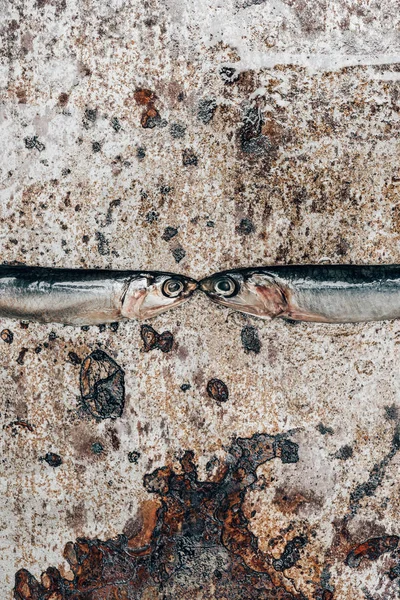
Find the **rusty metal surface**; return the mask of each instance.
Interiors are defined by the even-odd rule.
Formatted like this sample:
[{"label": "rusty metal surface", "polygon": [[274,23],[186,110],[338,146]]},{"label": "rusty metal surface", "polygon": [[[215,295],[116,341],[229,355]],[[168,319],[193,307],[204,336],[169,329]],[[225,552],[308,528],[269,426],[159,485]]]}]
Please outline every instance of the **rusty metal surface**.
[{"label": "rusty metal surface", "polygon": [[[165,598],[302,598],[324,600],[390,600],[398,597],[400,578],[399,529],[399,323],[341,325],[270,323],[227,312],[197,293],[189,303],[142,326],[136,322],[87,329],[1,321],[0,598],[23,600]],[[2,102],[0,235],[2,260],[54,266],[174,269],[198,278],[220,269],[277,262],[400,262],[400,180],[399,151],[400,69],[399,5],[395,0],[351,2],[231,0],[218,5],[207,0],[130,1],[2,0],[0,69]]]}]

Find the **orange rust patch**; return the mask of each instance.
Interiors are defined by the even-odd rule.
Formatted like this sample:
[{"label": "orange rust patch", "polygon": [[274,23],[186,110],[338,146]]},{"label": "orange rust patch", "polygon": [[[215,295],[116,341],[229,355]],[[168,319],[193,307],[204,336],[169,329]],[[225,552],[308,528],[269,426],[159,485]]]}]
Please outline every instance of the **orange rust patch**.
[{"label": "orange rust patch", "polygon": [[378,559],[382,554],[390,552],[396,549],[399,543],[399,536],[381,536],[383,537],[371,538],[351,550],[351,552],[347,555],[346,560],[347,565],[354,568],[358,567],[363,559],[367,559],[373,561]]},{"label": "orange rust patch", "polygon": [[161,119],[160,115],[154,104],[157,99],[156,94],[152,91],[148,89],[139,89],[134,92],[134,98],[138,106],[146,106],[146,110],[142,113],[141,118],[141,126],[144,128],[153,128],[160,123]]},{"label": "orange rust patch", "polygon": [[[257,479],[256,470],[258,466],[278,457],[277,450],[282,441],[279,437],[257,434],[249,438],[237,438],[231,446],[226,466],[213,481],[199,481],[193,452],[187,450],[181,459],[181,472],[177,473],[168,466],[160,468],[144,477],[144,484],[147,490],[157,496],[157,501],[144,504],[139,519],[140,530],[135,533],[135,523],[131,523],[124,534],[115,539],[106,541],[79,538],[76,542],[67,544],[64,553],[74,577],[63,578],[57,569],[50,568],[43,574],[41,585],[25,570],[17,571],[14,592],[15,600],[52,600],[58,596],[78,600],[87,595],[98,600],[108,600],[112,598],[146,598],[154,592],[181,599],[191,597],[199,591],[199,577],[201,582],[202,597],[245,597],[249,600],[273,598],[277,600],[300,600],[302,596],[281,568],[275,568],[273,557],[261,551],[256,537],[250,530],[243,509],[246,491]],[[214,565],[208,570],[204,565]]]},{"label": "orange rust patch", "polygon": [[158,112],[155,108],[153,104],[149,103],[147,110],[142,114],[141,119],[141,124],[143,128],[151,128],[153,122],[160,120],[160,116]]},{"label": "orange rust patch", "polygon": [[156,94],[152,91],[148,89],[139,89],[134,92],[134,98],[137,104],[140,105],[145,105],[156,100]]},{"label": "orange rust patch", "polygon": [[128,543],[129,548],[138,550],[141,549],[151,551],[151,541],[157,521],[158,511],[161,506],[161,502],[152,500],[144,502],[141,507],[138,519],[140,526],[140,530],[129,538]]}]

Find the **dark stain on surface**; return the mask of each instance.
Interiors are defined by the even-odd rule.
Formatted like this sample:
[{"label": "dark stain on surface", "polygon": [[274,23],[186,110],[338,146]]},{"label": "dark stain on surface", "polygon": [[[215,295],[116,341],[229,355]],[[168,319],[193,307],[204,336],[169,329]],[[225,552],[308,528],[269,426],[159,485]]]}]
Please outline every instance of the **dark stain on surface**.
[{"label": "dark stain on surface", "polygon": [[171,251],[174,258],[176,262],[177,263],[181,262],[186,255],[186,251],[181,247],[176,247],[178,248],[173,248]]},{"label": "dark stain on surface", "polygon": [[367,540],[353,549],[347,556],[345,561],[347,565],[353,568],[357,568],[363,559],[367,559],[373,561],[378,559],[383,554],[395,550],[398,546],[399,540],[399,536],[381,536],[383,537],[372,538]]},{"label": "dark stain on surface", "polygon": [[180,139],[184,137],[186,132],[186,128],[185,126],[178,123],[172,123],[170,127],[170,134],[172,138],[176,139]]},{"label": "dark stain on surface", "polygon": [[12,435],[16,435],[20,429],[26,430],[31,432],[35,431],[32,425],[27,421],[20,419],[18,419],[4,426],[5,429],[10,429],[12,433]]},{"label": "dark stain on surface", "polygon": [[246,326],[242,328],[241,335],[241,339],[243,347],[246,353],[252,352],[256,354],[260,353],[261,347],[261,343],[258,335],[258,331],[255,327],[251,326]]},{"label": "dark stain on surface", "polygon": [[61,107],[65,107],[67,104],[69,99],[69,95],[66,93],[64,92],[60,93],[60,94],[58,98],[58,102]]},{"label": "dark stain on surface", "polygon": [[18,570],[15,577],[14,600],[48,600],[59,597],[71,600],[95,600],[158,598],[172,599],[207,598],[225,598],[253,600],[302,600],[305,596],[297,591],[291,579],[285,576],[284,569],[298,560],[298,554],[307,541],[304,536],[296,536],[287,545],[280,560],[287,566],[276,570],[276,560],[270,553],[260,551],[257,538],[251,531],[243,507],[247,490],[258,481],[257,467],[276,458],[276,437],[265,434],[256,434],[249,438],[236,438],[229,449],[225,464],[211,480],[199,480],[193,451],[186,451],[181,458],[179,472],[166,465],[144,476],[144,488],[157,498],[143,507],[142,514],[136,521],[130,520],[124,534],[106,542],[96,539],[78,538],[75,543],[68,542],[63,553],[74,576],[69,579],[63,578],[57,568],[51,567],[44,572],[40,583],[25,569]]},{"label": "dark stain on surface", "polygon": [[13,342],[14,335],[13,334],[9,329],[3,329],[0,334],[1,338],[5,343],[10,344]]},{"label": "dark stain on surface", "polygon": [[191,149],[184,149],[182,156],[182,162],[184,166],[197,166],[198,162],[198,158]]},{"label": "dark stain on surface", "polygon": [[238,133],[239,145],[242,152],[249,155],[260,156],[268,152],[271,148],[270,140],[266,136],[262,134],[262,127],[264,123],[261,112],[259,108],[251,106],[244,111],[242,125]]},{"label": "dark stain on surface", "polygon": [[298,444],[290,440],[277,436],[277,439],[275,443],[276,447],[275,449],[276,453],[281,459],[282,463],[286,464],[293,463],[297,463],[299,460],[299,453],[298,455],[299,448]]},{"label": "dark stain on surface", "polygon": [[98,231],[97,230],[95,234],[95,238],[97,241],[97,245],[98,251],[100,255],[108,255],[110,254],[109,243],[108,241],[102,232]]},{"label": "dark stain on surface", "polygon": [[144,159],[146,155],[146,148],[144,147],[138,147],[136,153],[136,155],[139,161],[140,161]]},{"label": "dark stain on surface", "polygon": [[94,142],[92,142],[92,149],[94,153],[97,153],[101,151],[101,143],[96,141]]},{"label": "dark stain on surface", "polygon": [[141,455],[140,452],[136,451],[132,451],[128,453],[128,461],[133,464],[137,464],[139,459]]},{"label": "dark stain on surface", "polygon": [[86,108],[84,115],[84,120],[85,120],[91,123],[95,123],[97,119],[97,109]]},{"label": "dark stain on surface", "polygon": [[82,402],[83,408],[93,416],[99,419],[115,419],[122,416],[125,400],[125,393],[124,372],[116,362],[102,350],[95,350],[82,362],[80,377],[80,383]]},{"label": "dark stain on surface", "polygon": [[41,142],[39,140],[37,136],[32,136],[34,137],[28,137],[24,138],[24,143],[26,148],[29,149],[36,149],[40,152],[41,152],[45,149],[45,145]]},{"label": "dark stain on surface", "polygon": [[74,365],[78,365],[82,363],[82,360],[75,352],[71,351],[68,353],[68,357],[69,361],[70,362]]},{"label": "dark stain on surface", "polygon": [[243,5],[242,3],[242,8],[247,8],[254,5],[259,5],[263,4],[266,0],[244,0]]},{"label": "dark stain on surface", "polygon": [[173,335],[170,331],[166,331],[160,334],[153,328],[148,325],[141,325],[141,337],[144,343],[143,350],[147,352],[154,349],[159,349],[165,353],[170,352],[173,346],[173,342],[174,340]]},{"label": "dark stain on surface", "polygon": [[141,124],[143,128],[152,129],[161,124],[161,117],[159,113],[156,108],[152,105],[148,105],[148,107],[141,117]]},{"label": "dark stain on surface", "polygon": [[220,69],[219,73],[221,78],[225,84],[231,84],[238,80],[239,78],[240,73],[234,68],[232,67],[224,66]]},{"label": "dark stain on surface", "polygon": [[168,331],[166,331],[161,334],[160,334],[158,342],[158,347],[163,353],[167,353],[171,351],[173,344],[174,339],[172,333]]},{"label": "dark stain on surface", "polygon": [[120,449],[120,445],[121,445],[117,430],[114,428],[112,428],[107,431],[108,436],[110,437],[111,443],[112,446],[115,451],[118,451]]},{"label": "dark stain on surface", "polygon": [[91,446],[91,450],[93,454],[98,455],[99,455],[103,453],[104,449],[103,445],[99,442],[94,442]]},{"label": "dark stain on surface", "polygon": [[278,571],[283,571],[292,567],[300,560],[300,550],[306,545],[308,541],[305,536],[296,536],[286,544],[283,552],[279,558],[273,560],[273,564],[274,568]]},{"label": "dark stain on surface", "polygon": [[346,445],[342,447],[332,456],[335,458],[341,460],[347,460],[353,456],[353,450],[351,446],[347,445]]},{"label": "dark stain on surface", "polygon": [[161,237],[165,241],[169,241],[178,234],[178,230],[176,228],[168,226],[169,227],[166,227]]},{"label": "dark stain on surface", "polygon": [[16,361],[19,365],[23,365],[24,363],[25,356],[28,351],[28,349],[26,348],[22,348],[20,351]]},{"label": "dark stain on surface", "polygon": [[118,118],[117,117],[113,117],[110,122],[111,126],[117,134],[121,129],[122,127]]},{"label": "dark stain on surface", "polygon": [[45,462],[50,466],[54,468],[59,467],[62,463],[63,462],[61,456],[55,453],[50,452],[52,453],[47,453],[41,460]]},{"label": "dark stain on surface", "polygon": [[156,211],[152,210],[147,213],[145,218],[148,223],[153,223],[157,221],[159,217],[159,213]]},{"label": "dark stain on surface", "polygon": [[217,107],[216,99],[212,98],[204,98],[199,101],[198,108],[197,117],[202,123],[207,124],[213,119],[215,111]]},{"label": "dark stain on surface", "polygon": [[398,407],[394,404],[383,407],[385,410],[385,416],[386,420],[391,421],[397,421],[399,418],[399,412]]},{"label": "dark stain on surface", "polygon": [[227,385],[222,381],[218,379],[214,378],[209,380],[207,384],[207,392],[209,397],[219,402],[226,402],[229,397],[229,393]]},{"label": "dark stain on surface", "polygon": [[357,485],[354,491],[350,495],[350,512],[346,519],[349,519],[354,516],[357,512],[361,502],[364,497],[370,497],[374,495],[376,490],[381,484],[385,475],[387,467],[400,448],[400,430],[397,425],[392,440],[391,447],[389,451],[380,462],[375,464],[371,470],[367,481]]},{"label": "dark stain on surface", "polygon": [[332,435],[334,434],[334,430],[332,428],[321,423],[319,423],[317,427],[318,431],[323,435],[330,434],[328,435]]},{"label": "dark stain on surface", "polygon": [[110,202],[107,211],[103,226],[106,227],[112,224],[114,217],[113,218],[114,209],[120,206],[121,204],[121,199],[118,198],[111,201]]},{"label": "dark stain on surface", "polygon": [[399,577],[400,577],[400,562],[398,562],[395,566],[391,567],[388,574],[390,580],[393,580]]},{"label": "dark stain on surface", "polygon": [[173,191],[173,189],[171,186],[167,185],[164,185],[160,186],[160,192],[164,197]]},{"label": "dark stain on surface", "polygon": [[243,218],[240,222],[236,229],[237,232],[242,235],[249,235],[255,231],[255,228],[253,222],[248,218]]}]

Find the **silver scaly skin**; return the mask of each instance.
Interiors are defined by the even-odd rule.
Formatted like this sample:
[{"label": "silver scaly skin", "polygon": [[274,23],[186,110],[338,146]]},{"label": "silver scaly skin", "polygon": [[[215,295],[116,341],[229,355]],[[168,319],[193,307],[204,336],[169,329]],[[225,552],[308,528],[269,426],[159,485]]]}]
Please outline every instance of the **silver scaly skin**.
[{"label": "silver scaly skin", "polygon": [[200,281],[199,286],[214,302],[241,312],[267,319],[278,317],[302,321],[333,323],[345,323],[390,320],[400,318],[400,265],[311,265],[300,265],[276,266],[231,270],[215,274]]},{"label": "silver scaly skin", "polygon": [[0,317],[12,318],[45,323],[55,322],[72,325],[92,325],[132,319],[148,319],[187,301],[199,284],[193,279],[177,274],[158,272],[119,271],[90,269],[69,269],[0,265]]}]

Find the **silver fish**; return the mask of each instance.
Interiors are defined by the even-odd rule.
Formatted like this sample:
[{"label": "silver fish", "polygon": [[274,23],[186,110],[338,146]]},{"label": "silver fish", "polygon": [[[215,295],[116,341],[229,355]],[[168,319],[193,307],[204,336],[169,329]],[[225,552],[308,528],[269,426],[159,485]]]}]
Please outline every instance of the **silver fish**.
[{"label": "silver fish", "polygon": [[400,318],[400,265],[311,265],[276,266],[242,269],[220,272],[200,281],[199,286],[214,302],[239,311],[266,319],[278,317],[301,321],[333,323],[343,323],[377,321]]},{"label": "silver fish", "polygon": [[89,325],[106,323],[130,319],[147,319],[159,314],[188,300],[198,285],[195,280],[178,274],[159,272],[115,271],[111,270],[50,268],[0,265],[0,317],[12,318],[45,323],[55,322],[72,325]]}]

